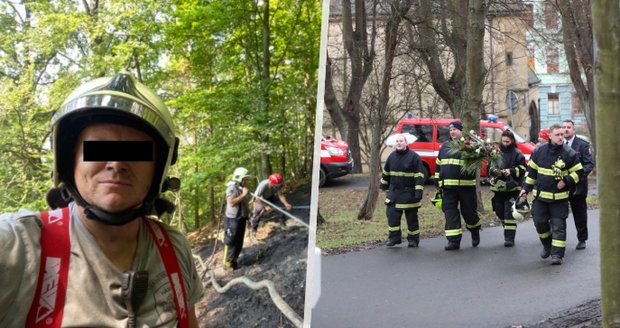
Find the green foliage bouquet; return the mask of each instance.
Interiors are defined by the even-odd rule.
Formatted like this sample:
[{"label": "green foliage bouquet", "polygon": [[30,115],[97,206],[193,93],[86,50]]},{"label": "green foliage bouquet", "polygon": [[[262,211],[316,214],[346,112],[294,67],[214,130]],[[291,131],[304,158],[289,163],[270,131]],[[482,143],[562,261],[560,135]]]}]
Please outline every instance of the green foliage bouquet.
[{"label": "green foliage bouquet", "polygon": [[502,166],[502,154],[497,145],[488,139],[485,141],[476,135],[473,130],[467,132],[463,132],[463,136],[459,139],[451,141],[449,145],[449,154],[459,154],[464,163],[461,169],[462,174],[472,175],[477,174],[482,167],[483,163],[487,163],[489,167],[493,167],[498,168]]}]

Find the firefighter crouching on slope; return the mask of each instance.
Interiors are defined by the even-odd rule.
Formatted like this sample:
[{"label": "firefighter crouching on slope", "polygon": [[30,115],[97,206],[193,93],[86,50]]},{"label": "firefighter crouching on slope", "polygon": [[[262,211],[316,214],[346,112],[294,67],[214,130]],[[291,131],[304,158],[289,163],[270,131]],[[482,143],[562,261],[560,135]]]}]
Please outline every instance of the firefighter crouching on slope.
[{"label": "firefighter crouching on slope", "polygon": [[451,139],[445,142],[440,149],[436,162],[436,167],[435,178],[437,186],[442,189],[443,194],[442,203],[442,210],[445,216],[445,234],[449,243],[443,248],[448,251],[459,249],[462,236],[461,221],[460,217],[461,213],[466,223],[467,229],[471,232],[472,246],[477,247],[480,242],[480,236],[479,232],[481,223],[477,213],[477,197],[475,189],[476,181],[475,175],[467,175],[461,172],[464,162],[460,157],[460,154],[450,154],[449,149],[449,143],[462,137],[462,131],[463,127],[461,121],[454,121],[449,126],[449,131]]},{"label": "firefighter crouching on slope", "polygon": [[388,239],[386,246],[393,246],[402,243],[401,222],[401,217],[404,211],[408,229],[407,235],[408,247],[418,247],[420,230],[419,232],[418,210],[423,195],[424,169],[422,161],[417,153],[409,149],[405,136],[401,134],[396,136],[394,150],[389,156],[384,166],[382,177],[380,186],[382,190],[388,190],[385,202],[386,206],[386,213],[389,229]]},{"label": "firefighter crouching on slope", "polygon": [[249,214],[249,208],[247,196],[249,192],[247,185],[249,176],[248,170],[242,167],[238,167],[234,171],[231,179],[228,183],[225,191],[226,197],[226,205],[224,227],[224,265],[234,270],[238,268],[238,258],[243,247],[245,228]]},{"label": "firefighter crouching on slope", "polygon": [[492,206],[493,210],[502,223],[504,230],[504,247],[510,247],[514,246],[517,224],[516,220],[512,215],[512,208],[513,202],[518,198],[525,173],[525,157],[516,146],[516,141],[513,133],[507,130],[502,133],[501,140],[500,150],[503,154],[502,167],[498,168],[496,167],[490,167],[491,177],[491,189],[494,193],[492,200]]},{"label": "firefighter crouching on slope", "polygon": [[[293,208],[287,201],[286,197],[280,193],[281,188],[284,182],[282,176],[278,173],[274,173],[269,176],[269,178],[261,181],[258,185],[253,197],[254,205],[251,222],[251,234],[252,238],[256,238],[256,233],[261,219],[264,213],[271,210],[270,206],[262,201],[261,198],[266,200],[275,205],[283,205],[288,212]],[[285,224],[286,218],[284,214],[279,213],[279,219],[281,224]]]},{"label": "firefighter crouching on slope", "polygon": [[561,124],[554,124],[549,128],[550,142],[541,146],[534,151],[528,164],[526,180],[519,196],[526,195],[531,192],[534,196],[532,211],[534,223],[543,247],[541,254],[542,259],[547,258],[551,255],[551,265],[562,265],[566,244],[566,223],[569,207],[568,201],[570,188],[579,182],[583,169],[577,153],[564,143],[563,130]]},{"label": "firefighter crouching on slope", "polygon": [[0,244],[3,252],[0,258],[0,327],[198,327],[194,306],[201,297],[203,286],[196,271],[188,240],[178,231],[147,216],[173,210],[174,206],[160,198],[160,194],[172,185],[167,175],[168,169],[175,162],[178,143],[168,109],[156,94],[125,73],[111,78],[100,78],[85,84],[73,92],[52,117],[52,149],[54,157],[53,175],[55,188],[51,189],[47,201],[54,211],[35,213],[24,210],[0,216]]}]

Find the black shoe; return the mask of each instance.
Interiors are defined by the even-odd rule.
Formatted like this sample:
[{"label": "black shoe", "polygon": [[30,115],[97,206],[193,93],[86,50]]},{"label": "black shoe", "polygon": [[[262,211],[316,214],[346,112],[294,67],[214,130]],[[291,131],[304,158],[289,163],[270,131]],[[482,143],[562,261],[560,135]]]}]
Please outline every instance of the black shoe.
[{"label": "black shoe", "polygon": [[563,258],[558,255],[555,255],[551,256],[551,264],[554,265],[561,265],[563,261],[562,259]]},{"label": "black shoe", "polygon": [[456,243],[452,242],[450,242],[443,248],[447,251],[456,250],[460,249],[460,245]]},{"label": "black shoe", "polygon": [[403,242],[400,240],[393,240],[389,239],[386,243],[386,246],[391,247],[392,247],[396,245],[400,244]]},{"label": "black shoe", "polygon": [[479,229],[474,229],[476,230],[471,230],[472,245],[473,247],[477,247],[480,243],[480,234]]},{"label": "black shoe", "polygon": [[506,240],[504,243],[504,246],[507,247],[513,247],[514,245],[514,241],[510,240]]},{"label": "black shoe", "polygon": [[551,253],[551,247],[549,246],[544,246],[544,247],[540,254],[541,258],[545,259],[549,257]]},{"label": "black shoe", "polygon": [[419,241],[413,240],[409,240],[408,243],[408,247],[410,247],[417,248],[419,244]]},{"label": "black shoe", "polygon": [[586,242],[585,240],[583,241],[579,241],[576,247],[577,250],[581,250],[586,248]]}]

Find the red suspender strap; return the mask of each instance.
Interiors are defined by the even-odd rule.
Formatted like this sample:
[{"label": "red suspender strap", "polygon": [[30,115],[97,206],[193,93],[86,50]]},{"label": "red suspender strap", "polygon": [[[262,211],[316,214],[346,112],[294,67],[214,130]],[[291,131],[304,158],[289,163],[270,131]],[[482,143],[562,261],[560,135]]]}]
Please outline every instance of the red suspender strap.
[{"label": "red suspender strap", "polygon": [[173,246],[165,229],[161,223],[150,219],[145,219],[146,225],[151,235],[153,240],[157,246],[168,275],[170,285],[171,285],[173,297],[175,303],[178,320],[178,327],[183,328],[189,327],[188,302],[182,275]]},{"label": "red suspender strap", "polygon": [[70,254],[70,216],[68,207],[47,212],[41,212],[41,219],[43,223],[40,242],[41,248],[40,267],[35,296],[28,315],[26,326],[52,328],[61,327],[67,285]]}]

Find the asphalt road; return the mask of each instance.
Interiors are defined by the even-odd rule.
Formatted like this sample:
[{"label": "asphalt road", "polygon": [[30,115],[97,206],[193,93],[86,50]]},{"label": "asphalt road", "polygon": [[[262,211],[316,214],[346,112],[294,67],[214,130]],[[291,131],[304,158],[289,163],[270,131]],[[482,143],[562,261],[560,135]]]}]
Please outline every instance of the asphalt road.
[{"label": "asphalt road", "polygon": [[541,246],[531,220],[519,225],[515,248],[504,248],[502,227],[486,228],[481,232],[481,245],[472,249],[470,235],[465,231],[460,251],[444,252],[445,237],[423,239],[418,248],[397,247],[393,248],[381,247],[371,250],[326,257],[322,258],[322,291],[317,305],[312,311],[312,327],[330,328],[363,327],[494,327],[508,327],[535,323],[590,300],[600,298],[599,241],[599,211],[589,211],[589,239],[586,250],[575,250],[576,238],[573,219],[569,215],[567,248],[563,266],[553,266],[539,257]]}]

